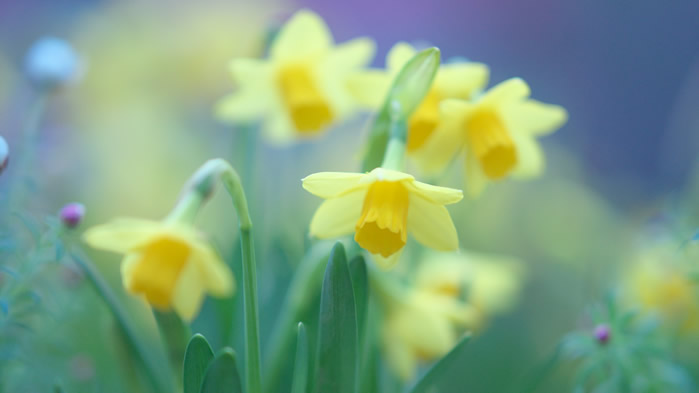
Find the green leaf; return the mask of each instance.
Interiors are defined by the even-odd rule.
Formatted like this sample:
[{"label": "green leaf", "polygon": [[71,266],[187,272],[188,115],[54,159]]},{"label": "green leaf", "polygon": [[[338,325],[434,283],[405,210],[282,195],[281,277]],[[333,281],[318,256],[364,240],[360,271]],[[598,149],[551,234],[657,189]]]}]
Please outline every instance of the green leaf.
[{"label": "green leaf", "polygon": [[201,393],[243,393],[240,376],[237,369],[235,353],[231,348],[224,348],[216,356],[207,369],[201,388]]},{"label": "green leaf", "polygon": [[308,355],[308,341],[304,325],[300,322],[298,325],[298,330],[296,354],[293,379],[291,393],[304,393],[307,391],[308,369],[308,364],[309,360]]},{"label": "green leaf", "polygon": [[183,381],[184,393],[200,393],[205,374],[208,367],[214,357],[214,353],[205,337],[200,334],[195,334],[190,340],[188,344],[184,355],[183,374]]},{"label": "green leaf", "polygon": [[366,263],[362,256],[357,256],[349,262],[349,267],[355,301],[357,321],[360,341],[364,334],[368,300],[368,280]]},{"label": "green leaf", "polygon": [[436,363],[414,386],[410,391],[410,393],[426,393],[438,391],[438,384],[443,375],[454,365],[466,344],[470,339],[470,335],[465,335],[457,345],[445,356]]},{"label": "green leaf", "polygon": [[439,67],[440,59],[439,48],[428,48],[418,53],[405,64],[394,80],[384,103],[375,120],[369,137],[367,150],[364,158],[363,171],[369,171],[381,165],[389,138],[389,129],[392,122],[400,121],[406,124],[409,117],[422,101],[429,90]]},{"label": "green leaf", "polygon": [[358,364],[358,335],[354,296],[351,278],[344,248],[338,241],[333,249],[326,270],[321,293],[316,364],[315,393],[355,393]]}]

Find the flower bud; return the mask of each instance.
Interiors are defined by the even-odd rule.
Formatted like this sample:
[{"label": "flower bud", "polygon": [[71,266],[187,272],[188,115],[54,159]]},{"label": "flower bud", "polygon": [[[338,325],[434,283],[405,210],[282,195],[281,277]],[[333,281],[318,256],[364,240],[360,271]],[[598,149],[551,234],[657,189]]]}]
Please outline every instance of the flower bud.
[{"label": "flower bud", "polygon": [[29,50],[25,59],[25,71],[29,79],[40,89],[52,90],[67,84],[75,80],[78,74],[79,64],[79,59],[75,52],[69,43],[63,40],[53,37],[44,37],[35,42]]},{"label": "flower bud", "polygon": [[83,204],[77,203],[69,203],[64,206],[61,210],[59,215],[61,220],[66,227],[71,228],[75,228],[81,221],[85,214],[85,208]]},{"label": "flower bud", "polygon": [[0,174],[2,173],[7,166],[9,162],[9,147],[7,143],[4,138],[0,135]]},{"label": "flower bud", "polygon": [[609,326],[605,324],[600,324],[595,327],[594,332],[594,336],[597,341],[601,344],[606,344],[609,340],[611,336],[611,330]]}]

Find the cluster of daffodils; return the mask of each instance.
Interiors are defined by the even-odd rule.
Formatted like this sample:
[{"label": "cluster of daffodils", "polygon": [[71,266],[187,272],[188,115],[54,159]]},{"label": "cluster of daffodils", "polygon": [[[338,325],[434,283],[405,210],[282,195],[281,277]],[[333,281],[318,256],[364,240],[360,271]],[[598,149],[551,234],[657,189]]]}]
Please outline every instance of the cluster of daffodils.
[{"label": "cluster of daffodils", "polygon": [[[543,155],[536,139],[561,127],[568,117],[564,108],[531,100],[529,86],[519,78],[509,79],[485,91],[490,73],[484,64],[461,61],[439,65],[439,52],[435,49],[419,52],[407,43],[398,43],[388,53],[386,70],[367,68],[375,51],[373,42],[363,37],[336,45],[327,26],[317,14],[304,10],[293,15],[272,40],[267,59],[238,58],[229,66],[237,89],[220,101],[215,109],[219,117],[234,124],[258,124],[269,142],[281,147],[296,141],[310,141],[361,110],[378,111],[386,129],[373,125],[385,138],[370,138],[368,150],[384,150],[382,164],[363,173],[319,172],[302,179],[302,187],[324,200],[310,221],[310,236],[323,240],[352,235],[354,243],[367,252],[381,269],[370,269],[370,280],[380,287],[385,280],[377,277],[395,274],[387,271],[398,263],[411,235],[421,246],[441,252],[425,251],[417,271],[410,274],[409,287],[381,299],[384,312],[382,331],[384,353],[395,373],[405,380],[411,379],[420,361],[431,361],[446,354],[465,331],[479,331],[492,316],[509,309],[520,289],[521,279],[518,263],[459,251],[459,235],[446,206],[462,201],[463,191],[424,183],[403,169],[406,155],[421,175],[434,176],[444,171],[457,155],[464,154],[465,187],[471,196],[477,196],[489,182],[511,177],[530,177],[542,173]],[[191,211],[198,208],[180,206],[163,222],[123,218],[88,230],[84,238],[92,247],[125,254],[122,266],[123,283],[128,292],[141,296],[158,309],[173,309],[187,322],[196,316],[205,294],[224,297],[231,293],[234,281],[228,268],[191,223]],[[202,177],[184,202],[198,205],[205,197],[208,180]],[[246,307],[254,307],[254,272],[246,282]],[[234,196],[235,209],[247,211],[245,199]],[[415,65],[424,53],[432,62]],[[248,250],[253,250],[251,237],[246,238]],[[412,78],[421,81],[406,89]],[[409,97],[395,98],[396,90]]]}]

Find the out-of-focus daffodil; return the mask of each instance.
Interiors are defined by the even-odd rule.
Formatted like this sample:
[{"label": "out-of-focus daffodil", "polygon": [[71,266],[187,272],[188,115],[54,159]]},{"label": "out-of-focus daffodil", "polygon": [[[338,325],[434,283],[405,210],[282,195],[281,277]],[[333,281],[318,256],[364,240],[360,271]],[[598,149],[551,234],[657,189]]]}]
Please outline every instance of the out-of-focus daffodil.
[{"label": "out-of-focus daffodil", "polygon": [[415,289],[405,298],[390,307],[382,326],[382,339],[384,352],[389,365],[400,378],[406,381],[412,379],[419,363],[432,361],[447,354],[456,343],[459,337],[459,331],[472,324],[479,318],[478,313],[473,307],[452,297],[422,289]]},{"label": "out-of-focus daffodil", "polygon": [[430,248],[446,251],[458,249],[458,239],[456,230],[445,205],[455,203],[462,199],[462,191],[454,189],[434,186],[416,181],[413,176],[402,172],[381,168],[377,168],[368,173],[346,173],[328,172],[316,173],[303,179],[303,187],[312,194],[326,199],[316,212],[310,226],[310,235],[322,238],[332,238],[355,232],[355,239],[360,246],[372,253],[383,267],[390,268],[398,259],[400,250],[406,245],[407,233],[411,232],[417,241]]},{"label": "out-of-focus daffodil", "polygon": [[143,295],[150,304],[159,309],[172,309],[185,320],[189,321],[197,314],[206,293],[221,297],[229,295],[233,289],[234,283],[231,272],[217,254],[196,229],[184,223],[164,221],[163,222],[124,218],[91,228],[84,235],[85,241],[94,248],[126,254],[121,266],[123,284],[127,291],[133,294]]},{"label": "out-of-focus daffodil", "polygon": [[459,334],[466,330],[479,331],[491,316],[505,311],[513,305],[521,286],[521,274],[518,263],[510,258],[471,253],[453,254],[430,252],[421,262],[414,285],[407,295],[392,298],[387,304],[387,315],[383,327],[383,343],[388,362],[397,375],[406,381],[413,377],[418,363],[433,361],[445,355],[458,341]]},{"label": "out-of-focus daffodil", "polygon": [[627,300],[636,305],[640,306],[642,310],[660,315],[668,322],[680,327],[684,330],[696,330],[699,326],[699,296],[696,283],[690,276],[691,261],[683,259],[682,251],[674,242],[662,245],[656,245],[644,250],[634,259],[626,276],[625,292]]},{"label": "out-of-focus daffodil", "polygon": [[[446,99],[469,99],[482,90],[487,84],[489,73],[488,67],[484,64],[472,62],[461,61],[444,64],[440,66],[429,92],[409,119],[408,125],[409,129],[406,147],[408,154],[420,149],[440,123],[439,104]],[[410,44],[399,42],[389,52],[386,59],[386,70],[369,70],[361,72],[353,76],[351,86],[355,95],[361,103],[371,108],[378,108],[384,100],[392,81],[402,68],[417,52]]]},{"label": "out-of-focus daffodil", "polygon": [[370,62],[375,49],[373,41],[362,37],[339,45],[334,45],[332,35],[323,20],[311,11],[303,10],[298,12],[283,26],[271,45],[268,60],[244,58],[232,60],[230,68],[233,78],[238,87],[237,91],[219,103],[217,113],[221,118],[235,122],[248,122],[264,118],[264,129],[270,141],[281,144],[290,142],[298,138],[315,136],[337,121],[351,114],[358,107],[348,87],[348,77]]},{"label": "out-of-focus daffodil", "polygon": [[555,131],[567,121],[567,113],[563,107],[539,102],[529,98],[531,88],[520,78],[512,78],[490,89],[474,101],[451,99],[446,100],[440,105],[441,117],[440,125],[415,156],[421,167],[427,171],[436,173],[442,171],[462,149],[466,152],[465,165],[466,187],[470,195],[477,196],[489,182],[507,177],[527,178],[539,175],[544,168],[544,156],[535,138]]}]

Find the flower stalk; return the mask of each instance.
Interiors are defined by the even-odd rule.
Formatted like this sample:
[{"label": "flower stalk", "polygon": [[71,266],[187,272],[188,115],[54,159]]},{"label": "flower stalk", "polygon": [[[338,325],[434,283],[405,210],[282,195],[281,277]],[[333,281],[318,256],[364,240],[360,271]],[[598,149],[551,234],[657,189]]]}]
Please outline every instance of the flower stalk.
[{"label": "flower stalk", "polygon": [[247,393],[261,393],[261,388],[259,324],[256,269],[252,224],[242,183],[239,176],[229,163],[222,159],[213,159],[206,162],[193,176],[189,184],[195,192],[187,192],[181,199],[183,216],[189,214],[189,204],[196,205],[196,198],[189,202],[190,194],[198,194],[199,200],[203,201],[210,196],[216,180],[220,180],[223,184],[231,198],[238,217],[242,252],[243,293],[245,322],[245,343],[246,375]]}]

